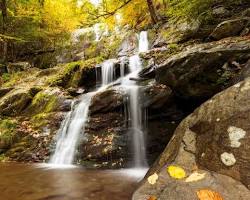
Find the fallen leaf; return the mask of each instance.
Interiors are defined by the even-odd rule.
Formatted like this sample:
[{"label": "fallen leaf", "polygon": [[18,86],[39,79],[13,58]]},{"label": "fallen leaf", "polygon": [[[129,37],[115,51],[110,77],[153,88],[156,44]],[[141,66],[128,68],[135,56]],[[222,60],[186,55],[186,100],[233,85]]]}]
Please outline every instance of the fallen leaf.
[{"label": "fallen leaf", "polygon": [[197,191],[197,195],[199,199],[200,200],[223,200],[223,199],[220,194],[214,191],[205,189],[203,190],[201,190]]},{"label": "fallen leaf", "polygon": [[170,176],[176,179],[182,179],[186,177],[186,173],[185,173],[184,169],[180,168],[182,167],[174,166],[169,166],[168,168],[168,172]]},{"label": "fallen leaf", "polygon": [[150,196],[148,200],[156,200],[158,199],[154,196]]},{"label": "fallen leaf", "polygon": [[152,185],[154,185],[158,179],[158,176],[155,172],[153,175],[149,176],[147,180],[148,180],[148,182]]},{"label": "fallen leaf", "polygon": [[188,178],[186,178],[185,182],[192,182],[201,180],[205,178],[206,173],[201,173],[196,172],[192,173]]}]

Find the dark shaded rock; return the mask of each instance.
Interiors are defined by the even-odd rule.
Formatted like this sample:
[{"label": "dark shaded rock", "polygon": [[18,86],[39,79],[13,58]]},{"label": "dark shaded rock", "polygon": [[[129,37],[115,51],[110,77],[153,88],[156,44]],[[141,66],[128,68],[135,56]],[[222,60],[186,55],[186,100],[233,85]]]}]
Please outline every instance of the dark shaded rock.
[{"label": "dark shaded rock", "polygon": [[127,164],[127,160],[129,156],[129,150],[128,135],[124,134],[126,133],[124,114],[113,112],[102,114],[96,114],[91,117],[85,131],[85,135],[79,149],[78,158],[79,162],[86,166],[90,167],[113,168],[118,168]]},{"label": "dark shaded rock", "polygon": [[0,99],[2,97],[9,92],[15,88],[9,87],[5,87],[7,88],[0,88]]},{"label": "dark shaded rock", "polygon": [[3,64],[0,64],[0,76],[5,73],[8,73],[7,68],[7,66]]},{"label": "dark shaded rock", "polygon": [[242,12],[242,17],[250,17],[250,8],[246,9],[246,10]]},{"label": "dark shaded rock", "polygon": [[14,73],[27,70],[27,69],[31,68],[31,65],[27,62],[18,62],[16,63],[10,63],[7,65],[7,69],[8,73]]},{"label": "dark shaded rock", "polygon": [[169,58],[162,64],[157,67],[156,72],[156,82],[170,86],[176,93],[179,97],[187,99],[206,99],[208,98],[232,84],[231,80],[240,74],[241,68],[235,63],[243,64],[250,58],[250,41],[246,39],[228,39],[223,41],[197,45],[196,46]]},{"label": "dark shaded rock", "polygon": [[138,77],[144,78],[151,79],[155,77],[155,72],[156,66],[152,65],[148,66],[148,67],[143,69],[138,75],[140,76]]},{"label": "dark shaded rock", "polygon": [[160,84],[154,84],[145,88],[143,92],[143,106],[147,108],[149,107],[151,109],[156,109],[160,108],[166,103],[169,101],[172,95],[172,90],[168,87],[164,85]]},{"label": "dark shaded rock", "polygon": [[240,34],[244,28],[248,27],[250,24],[250,18],[246,17],[245,18],[241,18],[225,21],[219,24],[215,29],[210,35],[209,38],[215,40],[219,40],[227,37],[231,37],[235,36],[240,35]]},{"label": "dark shaded rock", "polygon": [[110,89],[99,93],[94,96],[92,100],[92,102],[90,106],[90,113],[93,114],[98,112],[100,113],[104,113],[110,111],[112,111],[123,106],[123,93],[116,90],[114,90]]},{"label": "dark shaded rock", "polygon": [[32,99],[32,97],[29,89],[15,89],[8,93],[0,99],[0,115],[13,116],[15,116],[21,113],[27,106],[31,101]]},{"label": "dark shaded rock", "polygon": [[[177,128],[171,140],[162,154],[151,170],[149,172],[148,176],[156,171],[160,178],[156,185],[152,186],[145,180],[140,188],[134,195],[134,199],[139,200],[144,198],[149,195],[154,195],[162,199],[185,199],[181,192],[190,192],[189,199],[196,200],[195,191],[200,188],[208,188],[216,191],[220,193],[224,199],[242,199],[246,200],[250,198],[249,186],[250,180],[249,172],[250,168],[250,157],[249,153],[250,131],[249,121],[250,117],[249,107],[250,103],[250,77],[243,81],[218,94],[202,105],[184,120],[181,123]],[[175,165],[180,166],[186,170],[187,175],[191,174],[194,170],[202,173],[206,173],[205,178],[200,181],[191,183],[187,183],[183,180],[178,181],[170,177],[166,172],[167,165]],[[173,193],[171,188],[176,188],[179,192]],[[238,188],[230,187],[233,185]]]}]

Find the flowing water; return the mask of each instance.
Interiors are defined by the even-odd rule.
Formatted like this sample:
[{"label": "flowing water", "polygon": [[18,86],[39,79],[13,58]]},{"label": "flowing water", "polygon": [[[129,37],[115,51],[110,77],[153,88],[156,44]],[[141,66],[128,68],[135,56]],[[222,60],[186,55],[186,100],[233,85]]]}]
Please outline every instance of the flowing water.
[{"label": "flowing water", "polygon": [[[113,83],[115,79],[115,61],[111,59],[104,62],[101,66],[101,72],[102,82],[101,86],[97,91],[85,94],[81,98],[79,104],[73,106],[72,110],[67,116],[62,124],[58,134],[56,148],[55,152],[50,161],[50,163],[58,165],[69,165],[73,163],[74,159],[75,152],[78,142],[80,135],[84,133],[85,124],[88,120],[88,112],[92,97],[97,93],[104,90],[108,85]],[[133,167],[138,168],[142,168],[147,167],[146,151],[145,144],[145,138],[144,134],[145,130],[143,124],[143,113],[140,102],[140,86],[137,85],[136,81],[130,79],[133,78],[138,78],[138,73],[142,68],[142,64],[139,55],[135,55],[129,58],[129,74],[125,76],[125,65],[123,61],[120,68],[121,79],[120,77],[121,86],[120,87],[128,93],[129,99],[129,112],[128,110],[130,125],[129,129],[133,137],[133,148],[134,162]],[[149,50],[148,49],[147,32],[141,32],[139,36],[139,53]]]},{"label": "flowing water", "polygon": [[95,93],[93,91],[92,93],[88,93],[82,96],[80,100],[82,101],[77,105],[73,106],[74,107],[70,113],[68,113],[59,130],[59,133],[57,141],[56,148],[55,152],[50,161],[50,163],[52,163],[58,165],[69,165],[73,163],[77,142],[81,133],[84,132],[85,125],[88,118],[88,112],[92,97]]}]

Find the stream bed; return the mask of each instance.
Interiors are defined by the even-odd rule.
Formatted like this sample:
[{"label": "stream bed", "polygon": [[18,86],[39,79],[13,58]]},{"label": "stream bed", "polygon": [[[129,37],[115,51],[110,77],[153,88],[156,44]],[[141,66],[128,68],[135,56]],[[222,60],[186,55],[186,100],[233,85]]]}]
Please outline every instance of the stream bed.
[{"label": "stream bed", "polygon": [[131,199],[132,195],[138,184],[145,174],[147,170],[89,170],[79,167],[55,168],[49,165],[8,163],[2,163],[0,166],[0,199],[7,200],[111,200],[127,200]]}]

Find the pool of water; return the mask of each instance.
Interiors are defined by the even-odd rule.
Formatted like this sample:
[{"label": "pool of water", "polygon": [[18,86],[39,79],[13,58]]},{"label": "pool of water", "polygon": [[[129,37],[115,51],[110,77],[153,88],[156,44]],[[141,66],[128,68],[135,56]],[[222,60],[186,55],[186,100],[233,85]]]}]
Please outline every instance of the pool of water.
[{"label": "pool of water", "polygon": [[139,181],[142,179],[147,170],[88,170],[78,167],[68,167],[60,168],[54,166],[29,164],[7,163],[2,163],[0,166],[0,199],[5,200],[129,200],[137,186]]}]

